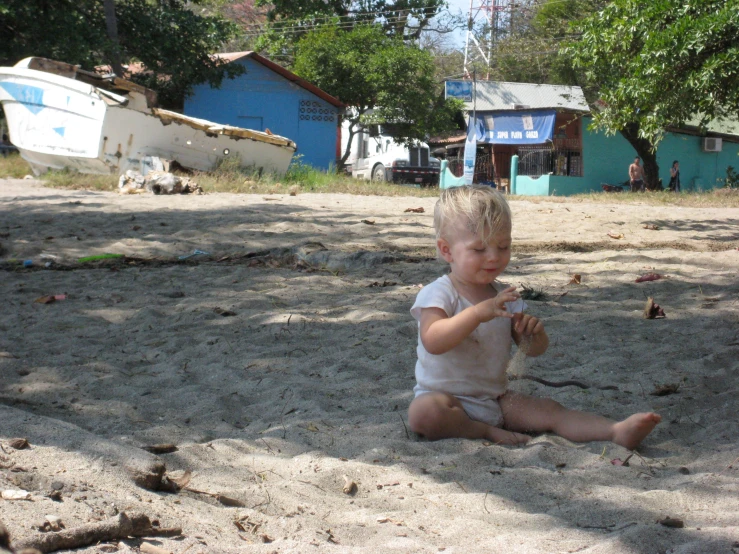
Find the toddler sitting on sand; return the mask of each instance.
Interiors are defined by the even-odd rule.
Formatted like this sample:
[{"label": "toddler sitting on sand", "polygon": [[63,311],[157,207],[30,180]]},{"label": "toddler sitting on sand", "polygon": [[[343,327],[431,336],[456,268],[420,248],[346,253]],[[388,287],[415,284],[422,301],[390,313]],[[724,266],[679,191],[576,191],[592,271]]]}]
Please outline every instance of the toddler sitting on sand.
[{"label": "toddler sitting on sand", "polygon": [[531,439],[525,432],[553,432],[567,439],[580,442],[609,440],[629,449],[636,448],[662,418],[657,413],[638,413],[618,422],[598,415],[566,409],[554,400],[528,396],[507,390],[506,370],[510,359],[511,339],[519,345],[525,340],[528,356],[539,356],[547,350],[549,340],[542,323],[538,318],[523,312],[528,307],[514,288],[497,282],[510,260],[512,218],[510,208],[502,195],[488,186],[463,186],[444,190],[435,208],[434,223],[439,254],[450,265],[450,272],[422,289],[410,311],[419,323],[418,357],[415,372],[417,382],[408,415],[411,430],[431,440],[454,437],[484,438],[495,443],[513,445],[525,443]]}]

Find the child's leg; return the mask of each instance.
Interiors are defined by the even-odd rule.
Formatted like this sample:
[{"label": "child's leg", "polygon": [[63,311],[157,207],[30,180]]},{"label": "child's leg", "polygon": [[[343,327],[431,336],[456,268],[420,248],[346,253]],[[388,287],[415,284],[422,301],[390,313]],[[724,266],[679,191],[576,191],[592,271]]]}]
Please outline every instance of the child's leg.
[{"label": "child's leg", "polygon": [[501,429],[469,418],[458,399],[450,395],[441,393],[425,393],[415,398],[410,405],[408,413],[409,425],[412,430],[430,440],[436,440],[446,438],[470,438],[475,439],[484,438],[499,444],[520,444],[531,440],[529,436]]},{"label": "child's leg", "polygon": [[567,409],[551,399],[536,398],[509,391],[499,399],[505,422],[504,427],[513,431],[528,432],[541,432],[550,431],[575,442],[583,442],[608,440],[630,449],[635,449],[662,419],[657,413],[639,413],[619,422],[594,414]]}]

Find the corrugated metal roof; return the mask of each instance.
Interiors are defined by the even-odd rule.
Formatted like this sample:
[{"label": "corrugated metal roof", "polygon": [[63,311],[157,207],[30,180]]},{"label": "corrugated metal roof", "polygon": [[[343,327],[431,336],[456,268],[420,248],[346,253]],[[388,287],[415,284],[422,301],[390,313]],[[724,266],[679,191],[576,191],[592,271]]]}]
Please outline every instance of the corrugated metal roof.
[{"label": "corrugated metal roof", "polygon": [[[718,118],[708,123],[706,130],[708,134],[716,134],[730,136],[739,137],[739,121],[722,118]],[[700,119],[694,117],[692,120],[685,122],[685,127],[696,132],[700,132],[699,123],[700,125]],[[680,132],[679,127],[675,131]]]},{"label": "corrugated metal roof", "polygon": [[[573,86],[487,81],[477,81],[476,88],[476,110],[481,111],[505,111],[517,109],[543,109],[547,108],[562,109],[586,113],[591,112],[580,87]],[[469,111],[473,110],[473,102],[465,102],[465,109]]]}]

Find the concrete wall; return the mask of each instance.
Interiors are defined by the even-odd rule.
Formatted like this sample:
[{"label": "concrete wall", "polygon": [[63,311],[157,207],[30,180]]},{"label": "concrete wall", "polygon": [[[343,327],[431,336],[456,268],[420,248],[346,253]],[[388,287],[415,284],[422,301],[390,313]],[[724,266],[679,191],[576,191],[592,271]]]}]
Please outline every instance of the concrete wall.
[{"label": "concrete wall", "polygon": [[184,111],[186,115],[235,126],[262,131],[266,129],[293,140],[297,145],[296,156],[301,155],[301,162],[324,170],[335,164],[338,117],[339,109],[260,64],[248,58],[234,63],[242,63],[246,68],[246,73],[234,80],[224,79],[220,89],[213,89],[206,84],[195,87],[193,95],[185,101]]},{"label": "concrete wall", "polygon": [[[587,129],[592,119],[586,116],[583,120],[583,177],[543,176],[535,179],[530,177],[517,177],[516,193],[524,195],[552,195],[564,196],[602,190],[601,183],[621,184],[628,179],[628,168],[636,154],[630,144],[619,134],[607,136],[601,132],[594,132]],[[669,171],[673,161],[678,160],[680,165],[682,190],[707,190],[720,186],[717,179],[726,177],[726,170],[729,165],[739,169],[739,143],[723,142],[723,151],[716,153],[709,153],[701,151],[701,137],[668,133],[658,147],[657,159],[663,184],[666,188],[670,179]]]}]

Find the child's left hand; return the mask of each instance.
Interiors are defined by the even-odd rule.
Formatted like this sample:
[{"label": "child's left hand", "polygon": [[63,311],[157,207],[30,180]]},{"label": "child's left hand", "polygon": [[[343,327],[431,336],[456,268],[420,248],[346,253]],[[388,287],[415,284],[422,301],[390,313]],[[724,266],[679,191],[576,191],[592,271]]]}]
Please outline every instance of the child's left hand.
[{"label": "child's left hand", "polygon": [[539,318],[523,313],[516,313],[513,317],[513,330],[517,333],[523,336],[532,336],[540,333],[544,331],[544,326]]}]

